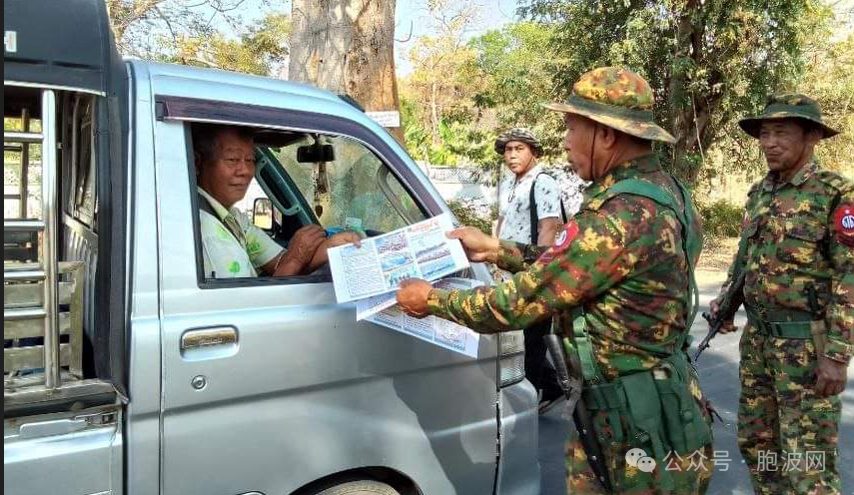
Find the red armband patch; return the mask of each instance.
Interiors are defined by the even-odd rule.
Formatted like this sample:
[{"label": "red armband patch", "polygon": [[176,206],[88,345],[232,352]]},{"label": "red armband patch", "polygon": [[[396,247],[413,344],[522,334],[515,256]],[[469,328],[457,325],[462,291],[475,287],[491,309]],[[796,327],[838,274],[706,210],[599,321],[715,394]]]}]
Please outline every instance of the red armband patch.
[{"label": "red armband patch", "polygon": [[557,238],[554,246],[554,250],[560,252],[566,249],[570,245],[577,235],[579,231],[578,225],[574,220],[566,225]]},{"label": "red armband patch", "polygon": [[579,233],[579,228],[577,223],[573,220],[564,226],[564,229],[558,234],[554,246],[541,255],[538,261],[544,263],[549,263],[560,253],[568,248]]},{"label": "red armband patch", "polygon": [[834,224],[838,241],[850,247],[854,247],[854,204],[844,204],[837,207],[834,216]]}]

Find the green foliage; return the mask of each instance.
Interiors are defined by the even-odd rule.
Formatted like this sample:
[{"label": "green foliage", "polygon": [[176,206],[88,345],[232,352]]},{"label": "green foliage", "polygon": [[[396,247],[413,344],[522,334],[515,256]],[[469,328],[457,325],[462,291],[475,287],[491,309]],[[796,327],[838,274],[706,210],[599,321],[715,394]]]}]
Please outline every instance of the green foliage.
[{"label": "green foliage", "polygon": [[530,22],[520,22],[508,25],[499,30],[491,30],[469,42],[469,46],[478,53],[473,63],[483,85],[472,96],[476,106],[480,111],[488,110],[494,113],[496,134],[502,130],[513,127],[522,126],[531,128],[543,143],[546,158],[563,157],[562,139],[563,125],[558,114],[544,110],[541,103],[553,100],[554,83],[551,68],[556,54],[551,49],[550,41],[555,33],[551,26]]},{"label": "green foliage", "polygon": [[816,149],[818,159],[823,167],[839,171],[854,179],[854,119],[854,33],[849,33],[847,38],[835,43],[828,37],[817,37],[818,44],[809,65],[809,69],[797,86],[820,102],[825,122],[842,133],[831,139],[822,141]]},{"label": "green foliage", "polygon": [[413,158],[439,165],[460,165],[470,163],[483,163],[494,162],[498,158],[493,149],[493,145],[496,133],[492,131],[482,130],[477,126],[464,121],[456,120],[453,114],[439,120],[437,129],[438,139],[434,140],[429,129],[423,125],[417,117],[418,108],[415,102],[404,96],[401,100],[401,116],[406,146]]},{"label": "green foliage", "polygon": [[492,223],[497,217],[497,211],[493,208],[488,218],[477,213],[476,209],[469,204],[465,202],[457,200],[449,200],[448,206],[462,225],[475,227],[484,232],[491,235],[492,231]]},{"label": "green foliage", "polygon": [[221,33],[214,31],[200,35],[186,34],[174,39],[164,37],[161,41],[172,52],[161,57],[164,61],[189,65],[211,67],[245,73],[261,75],[272,75],[288,54],[287,44],[290,36],[290,19],[288,15],[279,13],[270,13],[257,24],[251,26],[237,39],[230,39]]},{"label": "green foliage", "polygon": [[697,204],[698,212],[702,219],[704,236],[708,238],[732,237],[736,237],[740,235],[744,213],[743,207],[732,204],[726,201],[721,200],[708,204]]},{"label": "green foliage", "polygon": [[[245,0],[200,0],[193,2],[178,0],[106,0],[108,13],[118,46],[122,53],[165,62],[216,68],[260,75],[275,75],[287,56],[291,29],[290,15],[280,12],[270,12],[254,23],[247,25],[238,12]],[[222,30],[216,25],[227,25],[230,29]]]},{"label": "green foliage", "polygon": [[550,67],[558,94],[565,96],[571,91],[570,85],[583,72],[600,65],[623,65],[644,75],[656,91],[656,118],[666,128],[672,130],[678,141],[667,158],[667,163],[676,174],[692,183],[697,178],[704,154],[724,133],[729,132],[734,119],[758,109],[768,93],[783,87],[804,69],[804,40],[827,21],[830,12],[817,0],[745,0],[736,4],[728,0],[667,0],[604,2],[600,0],[531,0],[521,12],[527,17],[541,22],[554,31],[548,46],[557,55]]}]

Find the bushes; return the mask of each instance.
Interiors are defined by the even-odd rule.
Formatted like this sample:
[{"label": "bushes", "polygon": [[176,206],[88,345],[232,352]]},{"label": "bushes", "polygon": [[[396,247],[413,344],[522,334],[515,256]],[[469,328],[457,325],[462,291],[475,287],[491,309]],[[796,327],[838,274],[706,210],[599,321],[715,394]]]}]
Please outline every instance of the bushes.
[{"label": "bushes", "polygon": [[737,237],[740,235],[744,213],[743,207],[734,205],[724,200],[720,200],[713,203],[697,205],[699,213],[702,219],[704,233],[706,238],[715,237]]},{"label": "bushes", "polygon": [[476,227],[485,233],[492,234],[492,222],[498,217],[494,207],[479,202],[468,200],[449,200],[448,205],[461,225]]}]

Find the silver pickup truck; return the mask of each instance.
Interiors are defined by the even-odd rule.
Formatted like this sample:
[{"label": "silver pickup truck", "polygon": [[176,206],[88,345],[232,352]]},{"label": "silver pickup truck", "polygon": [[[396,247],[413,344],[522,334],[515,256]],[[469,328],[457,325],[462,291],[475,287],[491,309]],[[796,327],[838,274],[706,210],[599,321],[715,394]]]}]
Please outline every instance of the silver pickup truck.
[{"label": "silver pickup truck", "polygon": [[[428,180],[394,139],[350,102],[313,87],[219,71],[121,60],[114,46],[102,0],[11,0],[4,2],[4,493],[9,494],[276,494],[522,495],[540,493],[535,393],[523,376],[522,335],[481,336],[476,359],[355,318],[355,305],[336,303],[329,275],[211,279],[204,274],[191,129],[202,122],[250,127],[256,138],[256,182],[272,209],[260,208],[269,236],[285,247],[296,227],[316,223],[332,232],[356,218],[366,235],[374,235],[449,211]],[[477,264],[461,275],[488,281],[487,269]],[[320,142],[325,153],[304,160]]]}]

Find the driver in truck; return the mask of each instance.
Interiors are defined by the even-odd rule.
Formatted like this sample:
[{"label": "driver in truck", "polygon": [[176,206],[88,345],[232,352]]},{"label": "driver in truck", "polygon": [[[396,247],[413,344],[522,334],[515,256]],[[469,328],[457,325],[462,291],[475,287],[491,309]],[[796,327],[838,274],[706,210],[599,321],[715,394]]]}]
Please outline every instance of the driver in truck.
[{"label": "driver in truck", "polygon": [[355,232],[342,232],[329,237],[320,225],[307,225],[297,230],[286,249],[281,246],[262,230],[253,224],[249,218],[234,205],[244,197],[255,173],[255,153],[252,129],[233,126],[196,124],[192,132],[198,188],[198,199],[205,274],[206,278],[239,278],[264,276],[289,276],[310,274],[327,263],[327,249],[350,243],[359,245],[360,238]]}]

